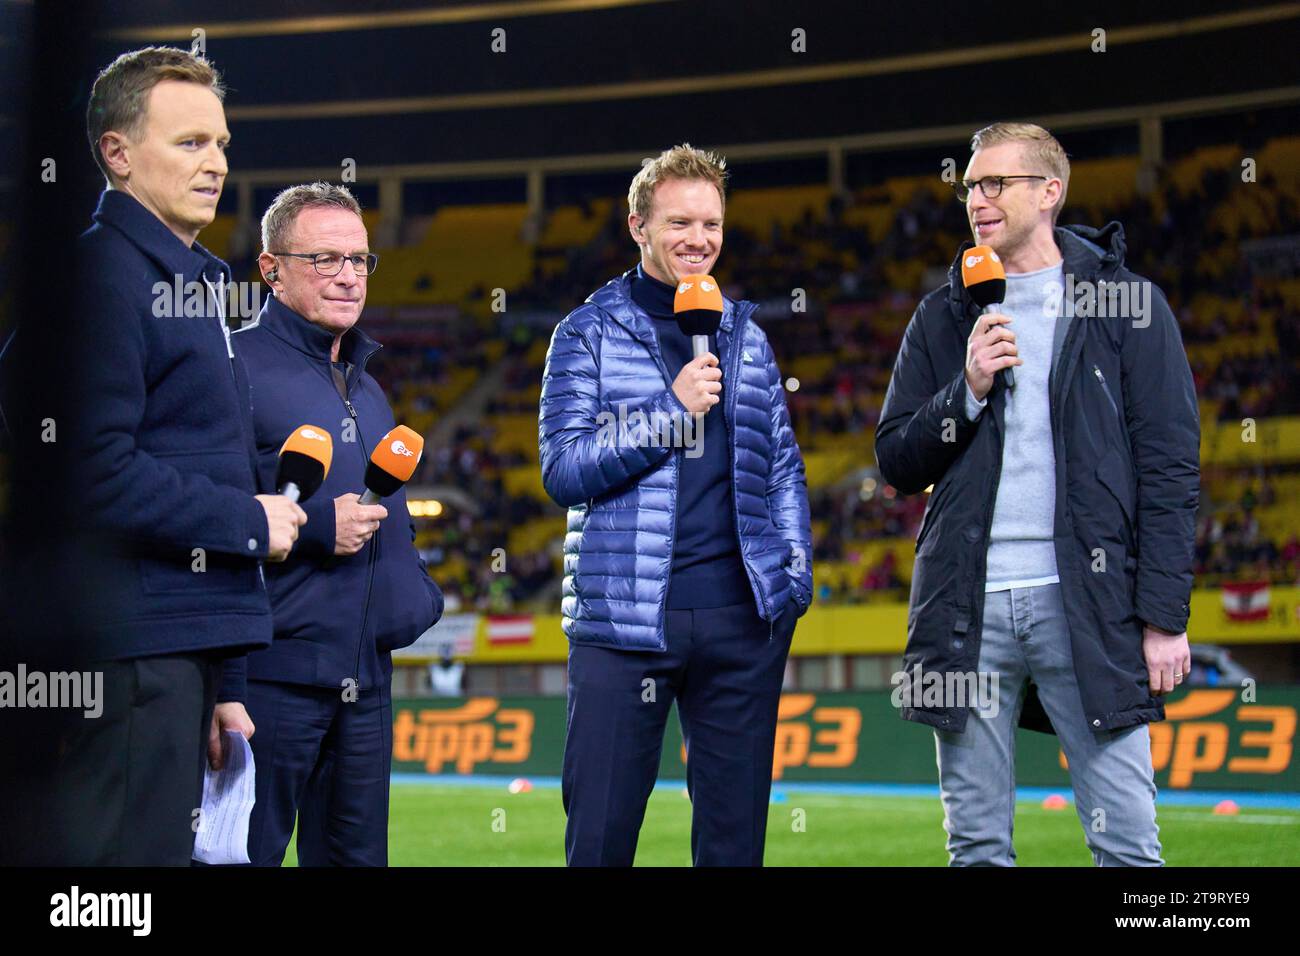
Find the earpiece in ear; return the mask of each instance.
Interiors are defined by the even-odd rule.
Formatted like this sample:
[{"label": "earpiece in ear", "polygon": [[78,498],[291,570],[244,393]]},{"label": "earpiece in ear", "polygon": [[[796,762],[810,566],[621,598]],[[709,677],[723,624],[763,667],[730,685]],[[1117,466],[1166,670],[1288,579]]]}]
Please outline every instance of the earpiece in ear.
[{"label": "earpiece in ear", "polygon": [[273,282],[278,281],[278,268],[272,268],[267,274],[266,278],[269,282]]}]

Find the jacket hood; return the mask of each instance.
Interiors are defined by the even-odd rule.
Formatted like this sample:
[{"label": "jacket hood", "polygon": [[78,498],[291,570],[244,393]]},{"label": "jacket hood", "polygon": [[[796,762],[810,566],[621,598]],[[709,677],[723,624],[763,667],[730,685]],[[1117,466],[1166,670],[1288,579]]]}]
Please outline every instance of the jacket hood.
[{"label": "jacket hood", "polygon": [[1127,249],[1122,225],[1114,220],[1099,229],[1084,225],[1072,225],[1055,228],[1057,244],[1062,249],[1068,268],[1073,264],[1072,259],[1092,258],[1098,260],[1100,266],[1118,268],[1124,264]]},{"label": "jacket hood", "polygon": [[[1082,279],[1103,272],[1111,273],[1123,266],[1127,249],[1122,225],[1115,220],[1100,228],[1078,225],[1055,227],[1054,232],[1055,240],[1062,253],[1065,271]],[[961,261],[967,250],[976,244],[968,239],[961,246],[949,269],[949,300],[954,304],[957,314],[964,315],[975,306],[965,292],[961,274]]]}]

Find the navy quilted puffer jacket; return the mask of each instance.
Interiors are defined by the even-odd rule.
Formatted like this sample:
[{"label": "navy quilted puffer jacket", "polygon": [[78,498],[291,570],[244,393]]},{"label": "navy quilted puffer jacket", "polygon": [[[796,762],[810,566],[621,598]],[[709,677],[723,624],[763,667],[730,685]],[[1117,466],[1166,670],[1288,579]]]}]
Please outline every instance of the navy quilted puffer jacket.
[{"label": "navy quilted puffer jacket", "polygon": [[[565,545],[562,609],[564,632],[572,643],[609,646],[629,650],[665,650],[664,611],[676,530],[676,498],[682,449],[659,443],[655,417],[688,415],[670,388],[675,377],[665,366],[651,319],[634,302],[630,294],[632,270],[606,284],[556,326],[546,360],[540,404],[539,441],[543,483],[550,497],[569,510]],[[802,616],[810,604],[812,592],[810,519],[803,462],[793,434],[777,364],[763,330],[750,319],[756,305],[726,299],[718,336],[723,372],[722,408],[731,442],[732,497],[741,554],[761,618],[773,623],[787,607]],[[617,442],[602,438],[602,411],[628,422],[627,432]]]}]

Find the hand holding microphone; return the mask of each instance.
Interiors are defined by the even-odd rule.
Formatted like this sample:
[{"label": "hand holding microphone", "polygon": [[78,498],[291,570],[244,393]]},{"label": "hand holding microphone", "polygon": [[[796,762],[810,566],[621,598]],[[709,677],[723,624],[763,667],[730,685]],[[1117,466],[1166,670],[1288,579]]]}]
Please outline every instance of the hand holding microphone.
[{"label": "hand holding microphone", "polygon": [[269,537],[268,562],[282,562],[287,558],[297,538],[300,526],[306,523],[307,518],[305,512],[295,503],[283,495],[271,495],[264,494],[255,496],[266,513]]},{"label": "hand holding microphone", "polygon": [[720,400],[722,374],[717,357],[706,351],[703,355],[698,356],[683,366],[672,386],[673,392],[688,411],[695,414],[705,413]]},{"label": "hand holding microphone", "polygon": [[674,316],[682,332],[692,337],[694,358],[681,369],[671,388],[682,404],[691,413],[702,415],[720,401],[722,374],[717,357],[708,351],[708,337],[716,333],[721,320],[724,306],[722,294],[715,280],[709,275],[685,276],[679,281],[674,298]]},{"label": "hand holding microphone", "polygon": [[350,493],[335,498],[335,556],[350,556],[359,552],[378,530],[382,522],[388,515],[387,509],[378,503],[380,499],[395,493],[413,474],[422,456],[423,437],[406,426],[397,426],[386,434],[375,446],[365,473],[366,490],[360,495]]},{"label": "hand holding microphone", "polygon": [[334,555],[339,556],[350,556],[359,552],[379,528],[381,523],[388,515],[387,508],[378,504],[370,505],[362,504],[359,494],[349,493],[335,498],[335,542]]},{"label": "hand holding microphone", "polygon": [[[1014,333],[1006,326],[1012,321],[1009,316],[998,313],[987,313],[979,316],[968,340],[965,375],[972,392],[977,400],[984,400],[992,388],[996,375],[1002,370],[1011,375],[1011,366],[1024,364],[1019,358]],[[1007,387],[1014,387],[1013,377]]]},{"label": "hand holding microphone", "polygon": [[[977,320],[968,339],[965,373],[966,379],[974,396],[982,402],[991,390],[995,377],[1000,378],[1007,389],[1016,386],[1012,366],[1024,364],[1019,358],[1014,333],[1006,326],[1012,321],[1010,316],[995,312],[985,312]],[[963,254],[962,275],[963,283],[972,300],[983,309],[1001,303],[1005,297],[1006,277],[1002,263],[990,246],[974,246]]]},{"label": "hand holding microphone", "polygon": [[319,488],[328,473],[332,458],[332,438],[329,432],[317,426],[303,425],[293,431],[282,445],[277,467],[276,486],[280,492],[276,495],[256,495],[266,512],[269,537],[268,560],[278,562],[286,559],[297,539],[299,529],[308,519],[298,502],[308,500]]}]

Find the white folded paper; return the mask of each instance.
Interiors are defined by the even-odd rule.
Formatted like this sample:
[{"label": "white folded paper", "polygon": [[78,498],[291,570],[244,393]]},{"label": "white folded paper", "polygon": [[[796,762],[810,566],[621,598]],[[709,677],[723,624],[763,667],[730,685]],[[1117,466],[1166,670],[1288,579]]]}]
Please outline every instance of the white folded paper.
[{"label": "white folded paper", "polygon": [[255,801],[255,771],[253,753],[247,740],[240,731],[226,730],[223,738],[224,766],[219,772],[205,767],[201,812],[192,855],[195,860],[213,865],[250,862],[247,849],[250,817]]}]

